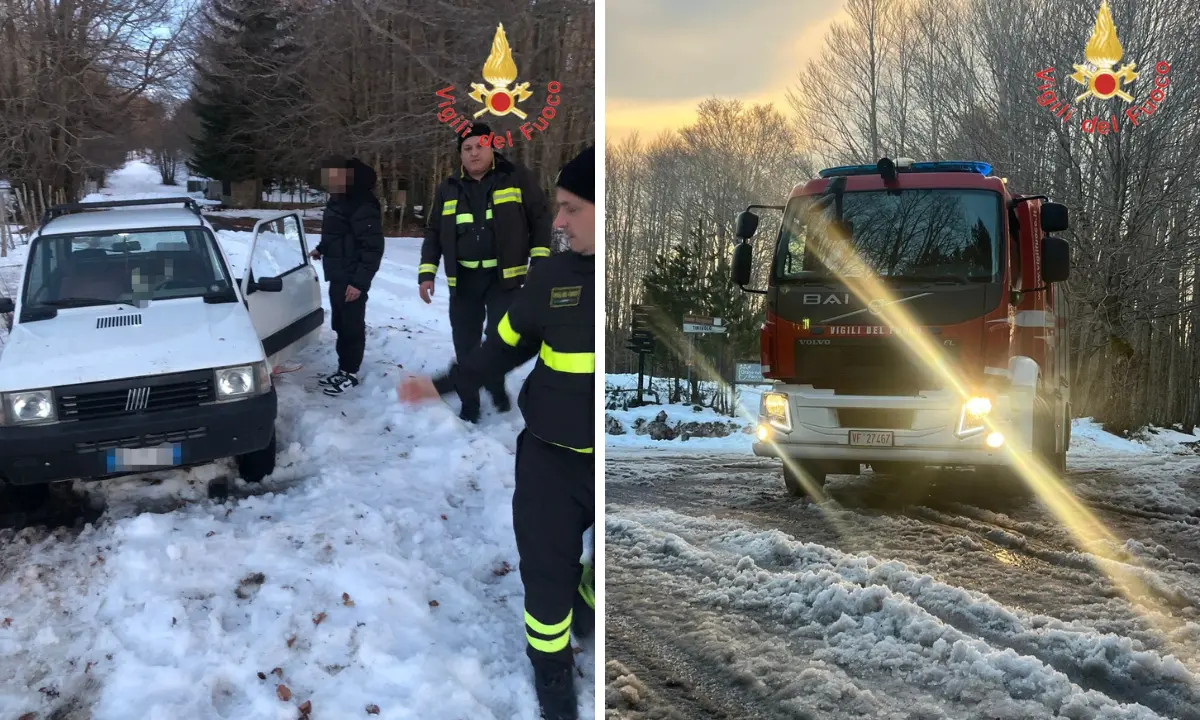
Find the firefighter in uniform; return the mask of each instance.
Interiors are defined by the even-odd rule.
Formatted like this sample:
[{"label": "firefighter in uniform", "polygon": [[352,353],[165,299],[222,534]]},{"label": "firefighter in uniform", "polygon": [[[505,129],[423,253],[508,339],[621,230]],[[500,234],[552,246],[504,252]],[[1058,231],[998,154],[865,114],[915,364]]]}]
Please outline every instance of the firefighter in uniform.
[{"label": "firefighter in uniform", "polygon": [[547,720],[575,720],[577,712],[571,630],[580,638],[590,635],[594,626],[594,587],[590,562],[585,569],[580,556],[584,534],[594,526],[594,379],[595,277],[594,148],[589,148],[563,167],[558,178],[556,226],[566,230],[572,250],[553,255],[534,269],[480,349],[460,357],[448,372],[435,379],[416,377],[406,379],[397,389],[400,402],[413,403],[488,384],[535,357],[537,361],[523,385],[518,401],[527,425],[517,440],[513,518],[524,596],[527,653],[533,664],[538,699]]},{"label": "firefighter in uniform", "polygon": [[[533,173],[495,152],[488,141],[492,130],[481,122],[458,139],[461,168],[438,186],[427,222],[418,273],[420,296],[430,304],[439,260],[443,259],[449,293],[449,314],[456,357],[461,359],[479,346],[486,318],[488,334],[494,334],[497,322],[507,310],[515,290],[522,285],[530,266],[550,256],[551,220],[547,200]],[[462,404],[461,417],[470,422],[479,421],[480,405],[478,390],[459,389]],[[501,376],[484,385],[500,413],[512,408]]]}]

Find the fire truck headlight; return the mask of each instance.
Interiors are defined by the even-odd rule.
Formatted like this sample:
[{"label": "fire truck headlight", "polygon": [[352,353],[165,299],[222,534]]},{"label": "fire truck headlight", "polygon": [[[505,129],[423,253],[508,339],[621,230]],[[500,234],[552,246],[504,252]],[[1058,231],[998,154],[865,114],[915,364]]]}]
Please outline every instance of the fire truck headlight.
[{"label": "fire truck headlight", "polygon": [[992,432],[986,437],[985,441],[988,447],[994,449],[998,449],[1004,444],[1005,440],[1004,436],[998,432]]},{"label": "fire truck headlight", "polygon": [[969,398],[963,405],[957,432],[958,437],[962,439],[975,436],[985,430],[985,419],[990,413],[992,409],[992,403],[989,397],[978,396]]},{"label": "fire truck headlight", "polygon": [[978,418],[988,414],[992,408],[992,404],[989,398],[985,397],[972,397],[963,405],[968,415]]},{"label": "fire truck headlight", "polygon": [[761,401],[761,415],[770,426],[786,433],[791,431],[792,427],[788,395],[781,393],[763,393]]}]

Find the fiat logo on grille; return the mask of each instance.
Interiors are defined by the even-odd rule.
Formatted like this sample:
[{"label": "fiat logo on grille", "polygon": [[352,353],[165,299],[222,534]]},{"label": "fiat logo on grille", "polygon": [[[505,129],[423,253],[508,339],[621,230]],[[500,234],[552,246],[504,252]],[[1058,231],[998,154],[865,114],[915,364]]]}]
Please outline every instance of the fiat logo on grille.
[{"label": "fiat logo on grille", "polygon": [[141,388],[133,388],[128,391],[125,409],[128,412],[142,411],[147,408],[150,395],[150,387],[143,387]]}]

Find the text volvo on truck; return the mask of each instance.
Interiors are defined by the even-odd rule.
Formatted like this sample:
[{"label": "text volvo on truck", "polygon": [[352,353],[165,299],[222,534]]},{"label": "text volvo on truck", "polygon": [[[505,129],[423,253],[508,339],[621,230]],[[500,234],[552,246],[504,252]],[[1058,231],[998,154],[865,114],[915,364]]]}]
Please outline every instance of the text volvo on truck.
[{"label": "text volvo on truck", "polygon": [[[960,467],[1012,475],[1015,454],[1034,453],[1051,469],[1062,472],[1070,439],[1070,389],[1065,282],[1069,274],[1068,242],[1048,234],[1068,229],[1067,209],[1043,196],[1014,194],[985,162],[919,162],[883,158],[875,165],[833,167],[793,189],[785,206],[752,205],[738,216],[732,275],[743,291],[765,293],[765,321],[761,329],[762,375],[775,386],[761,398],[756,455],[784,457],[784,484],[790,495],[805,495],[801,472],[819,486],[828,474],[857,474],[864,463],[883,474],[901,474],[925,466]],[[783,210],[782,226],[774,240],[766,290],[750,289],[753,238],[759,222],[755,207]],[[914,332],[936,356],[928,357],[914,348]],[[900,312],[911,321],[906,327],[889,320]],[[863,296],[862,287],[876,287],[878,297]]]}]

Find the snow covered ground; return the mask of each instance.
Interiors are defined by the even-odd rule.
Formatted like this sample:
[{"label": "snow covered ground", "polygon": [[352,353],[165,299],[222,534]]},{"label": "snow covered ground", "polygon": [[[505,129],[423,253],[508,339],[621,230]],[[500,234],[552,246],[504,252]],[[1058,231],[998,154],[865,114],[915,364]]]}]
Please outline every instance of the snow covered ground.
[{"label": "snow covered ground", "polygon": [[[531,671],[524,654],[523,601],[511,524],[514,440],[522,425],[519,414],[486,415],[479,427],[466,427],[446,404],[410,409],[397,405],[393,388],[404,373],[439,371],[453,357],[444,278],[439,277],[433,305],[420,303],[415,286],[419,239],[391,238],[370,295],[364,383],[350,396],[336,399],[315,392],[313,375],[335,369],[334,337],[327,326],[320,343],[297,359],[304,367],[278,378],[280,458],[277,472],[258,488],[238,482],[228,503],[206,499],[207,481],[232,471],[223,465],[76,486],[105,511],[98,521],[80,528],[0,530],[0,718],[36,712],[38,718],[295,718],[307,702],[313,718],[481,718],[537,718]],[[133,163],[112,176],[106,195],[143,197],[178,194],[180,189],[162,188],[144,165]],[[594,646],[589,639],[578,656],[581,717],[593,717]],[[239,273],[246,260],[250,233],[222,232],[219,238]],[[514,396],[531,365],[508,378]]]},{"label": "snow covered ground", "polygon": [[[606,704],[608,716],[634,720],[675,717],[838,718],[1200,718],[1200,463],[1194,436],[1158,428],[1135,440],[1117,438],[1086,417],[1075,421],[1065,486],[1112,535],[1081,542],[1041,501],[1020,488],[964,473],[930,474],[907,480],[872,474],[830,477],[825,489],[832,501],[821,506],[784,495],[779,462],[750,455],[751,436],[654,441],[647,436],[609,436],[606,470]],[[651,420],[663,407],[610,412],[628,428],[636,419]],[[670,423],[698,416],[689,406],[666,406]],[[628,381],[610,376],[609,386]]]}]

